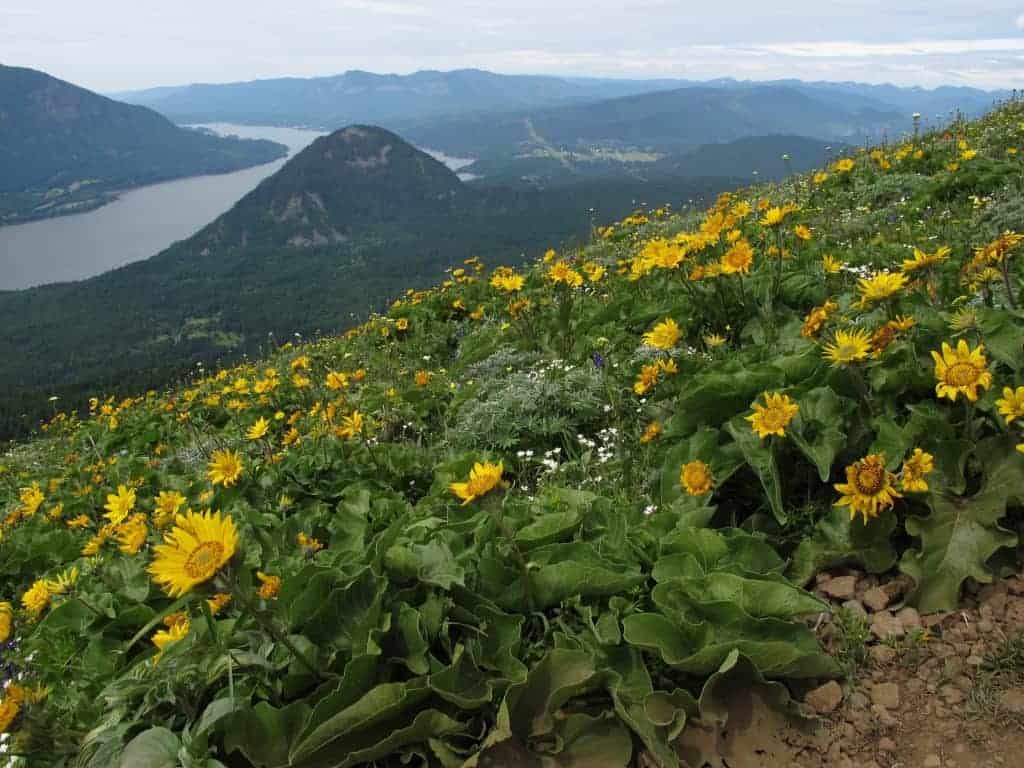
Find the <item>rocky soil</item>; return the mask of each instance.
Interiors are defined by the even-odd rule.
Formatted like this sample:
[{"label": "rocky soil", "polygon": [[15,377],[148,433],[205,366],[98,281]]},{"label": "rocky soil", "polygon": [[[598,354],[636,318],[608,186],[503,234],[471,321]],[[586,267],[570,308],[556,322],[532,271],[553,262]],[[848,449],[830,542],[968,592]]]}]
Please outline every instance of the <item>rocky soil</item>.
[{"label": "rocky soil", "polygon": [[[853,571],[819,575],[815,588],[818,595],[829,601],[833,611],[812,619],[822,640],[847,671],[848,678],[795,692],[802,697],[801,710],[814,719],[802,725],[762,704],[757,689],[743,692],[753,705],[734,712],[731,734],[723,727],[712,750],[707,739],[699,751],[705,767],[714,768],[1014,768],[1024,765],[1024,572],[990,585],[969,584],[959,611],[922,615],[902,602],[909,585],[902,577],[883,579]],[[679,752],[694,765],[695,752],[684,743]]]}]

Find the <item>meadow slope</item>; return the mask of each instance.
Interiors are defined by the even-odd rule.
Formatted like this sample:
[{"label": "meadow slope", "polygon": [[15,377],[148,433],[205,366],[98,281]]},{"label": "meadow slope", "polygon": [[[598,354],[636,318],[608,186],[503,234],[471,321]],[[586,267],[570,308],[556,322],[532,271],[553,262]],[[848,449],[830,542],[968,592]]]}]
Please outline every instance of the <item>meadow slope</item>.
[{"label": "meadow slope", "polygon": [[36,766],[565,766],[681,765],[675,745],[688,728],[724,717],[723,690],[756,681],[777,706],[793,712],[792,692],[843,675],[806,620],[828,607],[804,588],[820,570],[847,563],[871,574],[902,573],[908,581],[907,603],[924,612],[955,609],[963,590],[1015,569],[1024,508],[1022,270],[1024,105],[1013,101],[983,119],[869,150],[778,185],[736,190],[699,215],[649,209],[607,227],[576,253],[546,253],[529,270],[486,270],[475,258],[456,266],[437,289],[411,292],[343,337],[283,347],[264,359],[200,376],[185,388],[117,400],[97,394],[88,419],[58,413],[41,436],[3,456],[0,475],[0,669],[7,682],[0,705],[2,748]]}]

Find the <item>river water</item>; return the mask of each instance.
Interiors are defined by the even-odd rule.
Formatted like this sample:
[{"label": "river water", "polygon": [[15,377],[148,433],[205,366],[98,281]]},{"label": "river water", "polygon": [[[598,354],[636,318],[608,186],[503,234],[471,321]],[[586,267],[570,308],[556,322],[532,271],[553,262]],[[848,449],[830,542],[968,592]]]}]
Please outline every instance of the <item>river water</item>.
[{"label": "river water", "polygon": [[[122,193],[115,202],[90,212],[0,228],[0,290],[20,289],[47,283],[79,280],[155,255],[173,243],[188,237],[226,211],[263,179],[275,172],[286,162],[287,158],[229,174],[193,177],[133,189]],[[246,138],[267,138],[288,146],[291,157],[323,133],[315,131],[293,128],[246,126],[217,123],[203,126],[222,134],[233,134]],[[473,161],[430,153],[456,171]]]}]

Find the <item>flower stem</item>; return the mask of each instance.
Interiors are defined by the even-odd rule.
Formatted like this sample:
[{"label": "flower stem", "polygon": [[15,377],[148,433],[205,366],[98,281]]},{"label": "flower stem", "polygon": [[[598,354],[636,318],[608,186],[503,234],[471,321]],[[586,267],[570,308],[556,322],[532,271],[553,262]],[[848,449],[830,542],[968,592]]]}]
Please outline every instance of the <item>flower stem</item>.
[{"label": "flower stem", "polygon": [[527,563],[515,540],[514,533],[503,518],[499,504],[492,499],[487,505],[488,513],[498,529],[509,544],[514,554],[520,570],[524,593],[529,611],[534,611],[534,601]]},{"label": "flower stem", "polygon": [[314,677],[321,681],[326,679],[325,675],[292,643],[290,639],[276,627],[272,621],[256,608],[244,593],[238,587],[237,583],[232,579],[231,588],[232,594],[245,611],[257,621],[273,638],[287,649],[303,667],[307,669]]}]

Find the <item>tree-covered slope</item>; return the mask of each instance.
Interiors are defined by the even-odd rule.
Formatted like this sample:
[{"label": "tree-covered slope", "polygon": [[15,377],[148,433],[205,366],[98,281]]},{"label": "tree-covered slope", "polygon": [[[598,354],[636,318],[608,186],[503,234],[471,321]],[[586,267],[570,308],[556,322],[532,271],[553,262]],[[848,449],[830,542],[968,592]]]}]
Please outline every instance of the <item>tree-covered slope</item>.
[{"label": "tree-covered slope", "polygon": [[787,85],[733,85],[726,87],[696,86],[621,97],[582,104],[495,114],[488,113],[423,121],[402,126],[402,134],[422,146],[436,148],[456,154],[475,156],[500,151],[517,151],[540,143],[568,149],[600,143],[677,152],[692,150],[703,144],[727,142],[739,138],[772,134],[802,135],[827,140],[861,141],[864,137],[877,136],[886,131],[894,134],[911,127],[910,114],[904,115],[889,107],[839,104],[836,100],[826,101]]},{"label": "tree-covered slope", "polygon": [[286,344],[242,364],[198,374],[183,385],[128,398],[96,395],[87,418],[59,412],[41,436],[5,455],[0,480],[0,651],[6,684],[0,703],[1,750],[32,767],[189,764],[232,767],[574,765],[610,768],[715,764],[749,725],[749,701],[731,702],[730,693],[756,684],[758,697],[793,712],[792,695],[841,674],[814,631],[826,606],[803,588],[823,569],[852,564],[873,574],[900,571],[908,581],[907,604],[924,613],[953,611],[963,589],[1019,568],[1018,537],[1024,525],[1024,235],[1024,106],[1014,101],[981,121],[911,137],[778,184],[737,189],[700,213],[649,210],[600,229],[586,246],[546,253],[527,269],[487,268],[476,258],[455,262],[443,284],[407,294],[342,337]]},{"label": "tree-covered slope", "polygon": [[274,142],[221,137],[179,127],[149,108],[120,103],[34,70],[0,65],[0,224],[84,210],[103,203],[114,190],[183,176],[228,172],[277,159],[286,154],[286,148]]},{"label": "tree-covered slope", "polygon": [[97,386],[127,392],[160,384],[195,364],[256,353],[273,337],[340,330],[353,324],[354,318],[384,307],[387,300],[405,287],[423,287],[437,280],[448,263],[477,255],[516,263],[539,246],[589,235],[595,208],[604,216],[624,215],[645,195],[659,203],[713,198],[730,180],[672,179],[657,184],[600,182],[555,191],[466,187],[446,166],[384,129],[354,126],[318,139],[206,228],[150,258],[84,281],[0,293],[0,354],[9,362],[0,368],[0,436],[19,434],[50,411],[48,398],[55,395],[81,403]]}]

